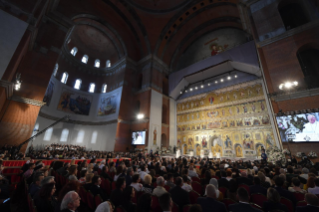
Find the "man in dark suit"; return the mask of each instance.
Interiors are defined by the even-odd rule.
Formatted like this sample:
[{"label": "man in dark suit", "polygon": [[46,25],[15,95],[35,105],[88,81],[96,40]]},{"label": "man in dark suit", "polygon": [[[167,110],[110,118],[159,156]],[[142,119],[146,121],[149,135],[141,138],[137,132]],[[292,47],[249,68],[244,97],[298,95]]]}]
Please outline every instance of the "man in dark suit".
[{"label": "man in dark suit", "polygon": [[240,187],[242,188],[238,188],[237,192],[238,200],[239,198],[239,203],[235,204],[229,205],[229,211],[236,212],[262,212],[262,211],[252,207],[249,202],[250,197],[249,197],[248,193],[245,188]]},{"label": "man in dark suit", "polygon": [[253,179],[254,185],[253,185],[249,187],[250,191],[250,194],[253,194],[260,193],[266,196],[267,196],[267,189],[264,187],[260,185],[260,178],[258,177],[254,177]]},{"label": "man in dark suit", "polygon": [[61,204],[60,211],[63,212],[76,212],[76,210],[80,205],[80,199],[81,199],[77,193],[73,191],[69,191],[64,197]]},{"label": "man in dark suit", "polygon": [[249,186],[253,185],[251,179],[247,178],[247,174],[245,170],[244,172],[241,172],[241,176],[237,178],[236,179],[238,184],[245,184]]},{"label": "man in dark suit", "polygon": [[188,204],[190,204],[189,196],[188,192],[181,188],[183,184],[184,183],[182,178],[181,177],[177,177],[175,181],[176,186],[174,188],[170,189],[169,193],[172,195],[173,202],[177,204],[178,205],[181,212],[183,211],[183,207]]},{"label": "man in dark suit", "polygon": [[229,188],[229,182],[226,178],[226,172],[224,171],[220,171],[221,177],[222,178],[218,180],[219,187],[222,187]]},{"label": "man in dark suit", "polygon": [[129,167],[127,170],[127,174],[125,175],[126,185],[130,185],[132,182],[132,177],[134,174],[133,168]]},{"label": "man in dark suit", "polygon": [[305,195],[305,201],[307,202],[307,206],[304,206],[296,207],[296,212],[318,212],[319,210],[319,200],[317,196],[313,194],[308,193],[306,194]]},{"label": "man in dark suit", "polygon": [[92,184],[94,184],[90,187],[89,191],[90,190],[94,196],[98,195],[98,193],[105,202],[108,199],[107,196],[107,195],[100,187],[102,181],[99,175],[97,175],[92,178]]},{"label": "man in dark suit", "polygon": [[172,211],[173,206],[173,202],[170,194],[166,192],[167,193],[165,193],[159,197],[159,203],[163,211],[168,212]]},{"label": "man in dark suit", "polygon": [[107,179],[111,182],[114,180],[109,176],[108,171],[109,171],[108,166],[103,166],[101,174],[101,177],[104,177],[102,178]]},{"label": "man in dark suit", "polygon": [[275,183],[276,187],[275,188],[278,192],[280,196],[286,198],[291,201],[294,207],[296,206],[297,201],[295,197],[292,192],[289,191],[283,188],[284,183],[284,179],[280,177],[276,177],[275,179]]},{"label": "man in dark suit", "polygon": [[197,204],[201,205],[202,209],[203,212],[211,212],[212,210],[220,212],[227,212],[226,208],[224,204],[225,203],[218,202],[216,199],[216,189],[214,185],[209,184],[208,186],[207,184],[206,191],[207,197],[199,197],[197,200]]}]

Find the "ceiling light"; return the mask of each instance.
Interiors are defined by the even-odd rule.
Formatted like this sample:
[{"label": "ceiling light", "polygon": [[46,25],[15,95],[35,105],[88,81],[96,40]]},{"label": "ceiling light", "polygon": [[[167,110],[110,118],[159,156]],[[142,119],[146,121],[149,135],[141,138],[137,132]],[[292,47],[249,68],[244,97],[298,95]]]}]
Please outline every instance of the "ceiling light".
[{"label": "ceiling light", "polygon": [[299,82],[295,81],[292,83],[296,86],[299,84],[297,83]]},{"label": "ceiling light", "polygon": [[198,88],[196,85],[195,89],[197,90]]},{"label": "ceiling light", "polygon": [[137,119],[143,119],[144,118],[144,114],[138,114],[137,117]]},{"label": "ceiling light", "polygon": [[186,93],[189,91],[185,90],[185,94]]},{"label": "ceiling light", "polygon": [[201,85],[201,88],[204,88],[204,85]]},{"label": "ceiling light", "polygon": [[288,90],[293,88],[297,86],[298,86],[298,82],[296,81],[292,82],[288,81],[279,85],[279,89],[282,90],[287,89]]},{"label": "ceiling light", "polygon": [[210,83],[208,83],[208,86],[210,86]]},{"label": "ceiling light", "polygon": [[215,84],[218,84],[218,81],[216,79]]},{"label": "ceiling light", "polygon": [[190,88],[190,91],[193,91],[193,88]]},{"label": "ceiling light", "polygon": [[223,78],[219,81],[223,82],[225,80]]},{"label": "ceiling light", "polygon": [[285,85],[286,88],[289,88],[293,85],[289,82],[286,82]]},{"label": "ceiling light", "polygon": [[231,76],[229,76],[228,75],[227,80],[231,80]]},{"label": "ceiling light", "polygon": [[236,78],[237,78],[237,75],[233,76]]},{"label": "ceiling light", "polygon": [[181,94],[184,92],[180,91],[180,95]]}]

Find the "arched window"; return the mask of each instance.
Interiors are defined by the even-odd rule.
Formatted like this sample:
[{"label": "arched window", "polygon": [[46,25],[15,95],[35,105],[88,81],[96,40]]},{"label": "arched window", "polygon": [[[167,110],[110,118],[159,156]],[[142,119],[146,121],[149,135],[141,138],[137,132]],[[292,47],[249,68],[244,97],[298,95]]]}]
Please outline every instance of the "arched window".
[{"label": "arched window", "polygon": [[76,79],[74,87],[75,89],[79,90],[81,86],[82,81],[80,80],[82,79]]},{"label": "arched window", "polygon": [[308,19],[303,9],[303,5],[302,5],[296,1],[287,0],[282,0],[278,6],[278,9],[283,22],[285,26],[286,30],[289,30],[298,27],[307,23],[308,21]]},{"label": "arched window", "polygon": [[89,90],[90,93],[94,93],[95,89],[95,84],[94,83],[90,83]]},{"label": "arched window", "polygon": [[98,59],[96,59],[94,65],[94,67],[99,68],[100,66],[100,60]]},{"label": "arched window", "polygon": [[53,130],[53,128],[51,127],[49,128],[45,131],[45,132],[43,140],[46,141],[50,141],[52,136]]},{"label": "arched window", "polygon": [[86,64],[87,64],[89,57],[86,55],[83,56],[81,61]]},{"label": "arched window", "polygon": [[72,49],[70,53],[74,56],[75,56],[78,51],[79,50],[75,47],[73,48]]},{"label": "arched window", "polygon": [[56,76],[59,66],[60,65],[56,64],[53,72],[53,76]]},{"label": "arched window", "polygon": [[60,141],[63,142],[67,142],[69,133],[69,130],[67,129],[63,129],[61,134]]},{"label": "arched window", "polygon": [[103,84],[102,87],[102,92],[101,90],[102,93],[106,93],[107,88],[107,84]]},{"label": "arched window", "polygon": [[304,48],[300,49],[297,53],[297,57],[299,61],[301,68],[303,72],[305,81],[309,88],[312,88],[319,87],[318,77],[319,75],[319,59],[318,61],[319,55],[319,49],[311,48],[312,47],[308,48]]},{"label": "arched window", "polygon": [[111,67],[111,61],[109,60],[106,61],[106,66],[107,68]]},{"label": "arched window", "polygon": [[76,143],[82,143],[84,139],[85,132],[82,130],[81,129],[78,133]]},{"label": "arched window", "polygon": [[64,72],[62,76],[61,81],[62,83],[66,84],[68,77],[68,73],[66,72]]},{"label": "arched window", "polygon": [[34,131],[33,129],[32,136],[33,136],[37,134],[39,130],[39,125],[37,122],[35,126],[34,127]]},{"label": "arched window", "polygon": [[95,144],[97,139],[97,135],[98,135],[97,131],[95,131],[92,133],[91,142],[93,144]]}]

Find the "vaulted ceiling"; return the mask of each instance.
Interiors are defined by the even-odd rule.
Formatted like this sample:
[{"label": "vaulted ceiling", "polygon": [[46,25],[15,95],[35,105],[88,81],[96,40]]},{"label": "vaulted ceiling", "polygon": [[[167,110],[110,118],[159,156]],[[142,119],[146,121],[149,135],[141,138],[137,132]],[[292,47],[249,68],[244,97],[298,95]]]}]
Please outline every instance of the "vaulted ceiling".
[{"label": "vaulted ceiling", "polygon": [[[234,28],[243,29],[240,16],[238,5],[242,0],[142,0],[69,0],[65,1],[57,0],[50,0],[51,5],[48,14],[66,22],[72,22],[75,17],[83,15],[92,17],[99,23],[110,27],[118,33],[118,40],[124,43],[126,49],[121,51],[133,59],[137,61],[149,54],[152,54],[163,60],[169,67],[176,63],[181,55],[189,45],[193,43],[196,39],[209,32],[222,28]],[[88,36],[94,36],[93,29]]]}]

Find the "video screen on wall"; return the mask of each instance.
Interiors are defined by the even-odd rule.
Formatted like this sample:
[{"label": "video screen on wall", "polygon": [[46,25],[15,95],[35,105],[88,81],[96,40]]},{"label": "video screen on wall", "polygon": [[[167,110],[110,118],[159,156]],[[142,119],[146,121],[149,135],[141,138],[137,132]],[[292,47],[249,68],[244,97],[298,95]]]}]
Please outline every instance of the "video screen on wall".
[{"label": "video screen on wall", "polygon": [[145,145],[145,138],[146,132],[144,131],[135,131],[137,132],[133,132],[132,135],[132,145]]},{"label": "video screen on wall", "polygon": [[307,113],[294,115],[280,116],[276,117],[277,121],[277,123],[280,135],[283,142],[293,141],[294,142],[319,142],[319,122],[318,124],[319,116],[319,112],[314,112],[316,113]]}]

